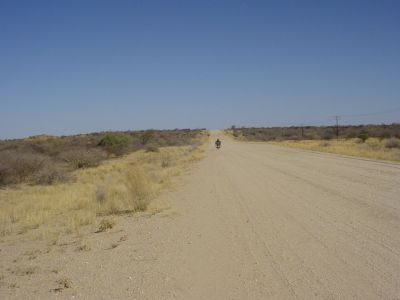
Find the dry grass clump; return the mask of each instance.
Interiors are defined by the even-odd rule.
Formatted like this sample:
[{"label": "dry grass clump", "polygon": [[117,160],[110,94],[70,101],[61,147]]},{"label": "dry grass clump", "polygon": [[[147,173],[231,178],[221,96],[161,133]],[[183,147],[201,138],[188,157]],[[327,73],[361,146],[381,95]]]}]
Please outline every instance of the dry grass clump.
[{"label": "dry grass clump", "polygon": [[155,145],[148,145],[146,148],[146,152],[159,152],[159,148]]},{"label": "dry grass clump", "polygon": [[400,148],[400,139],[396,138],[391,138],[386,142],[385,147],[390,149],[393,148]]},{"label": "dry grass clump", "polygon": [[72,288],[72,281],[68,278],[65,277],[57,281],[58,285],[59,283],[59,287],[58,289],[60,290],[65,289]]},{"label": "dry grass clump", "polygon": [[80,251],[90,251],[92,249],[89,243],[85,242],[87,243],[84,243],[77,247],[77,250]]},{"label": "dry grass clump", "polygon": [[330,142],[328,141],[322,141],[320,144],[321,147],[326,147],[330,146]]},{"label": "dry grass clump", "polygon": [[[15,234],[31,233],[35,236],[43,237],[61,233],[75,233],[88,226],[95,230],[96,221],[99,216],[106,216],[146,210],[154,198],[163,190],[170,187],[175,177],[192,163],[202,157],[204,149],[203,142],[195,146],[167,147],[161,147],[158,152],[139,151],[122,157],[104,161],[97,168],[79,168],[73,173],[76,182],[58,183],[51,185],[21,185],[16,188],[10,188],[0,191],[0,204],[2,208],[0,212],[0,236]],[[205,136],[204,134],[201,138],[204,143]]]},{"label": "dry grass clump", "polygon": [[116,224],[115,220],[113,219],[102,219],[99,225],[99,227],[97,232],[103,232],[113,228]]},{"label": "dry grass clump", "polygon": [[110,247],[109,249],[114,249],[120,245],[120,243],[118,242],[113,242]]},{"label": "dry grass clump", "polygon": [[109,178],[101,185],[96,187],[95,195],[97,203],[97,214],[103,215],[118,214],[130,212],[144,211],[153,197],[153,191],[151,179],[149,178],[147,173],[143,168],[136,165],[131,165],[128,169],[121,174],[116,178]]},{"label": "dry grass clump", "polygon": [[361,144],[365,142],[360,138],[355,138],[354,141],[356,144]]},{"label": "dry grass clump", "polygon": [[400,161],[400,148],[394,147],[387,147],[387,143],[393,143],[393,141],[387,140],[381,140],[377,138],[369,138],[364,142],[357,139],[338,140],[332,140],[328,142],[324,141],[323,142],[315,140],[291,141],[270,142],[279,145],[316,151],[328,152],[332,153],[376,159]]},{"label": "dry grass clump", "polygon": [[100,162],[106,159],[106,155],[103,150],[97,149],[86,150],[80,149],[70,149],[57,156],[64,161],[74,169],[80,169],[85,168],[94,167],[98,166]]}]

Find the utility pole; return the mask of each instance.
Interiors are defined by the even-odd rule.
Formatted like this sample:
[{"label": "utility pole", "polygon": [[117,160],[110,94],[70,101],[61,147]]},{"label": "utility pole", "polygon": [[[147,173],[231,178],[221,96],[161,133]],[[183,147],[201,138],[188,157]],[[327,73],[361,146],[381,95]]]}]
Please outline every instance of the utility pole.
[{"label": "utility pole", "polygon": [[301,124],[301,135],[303,139],[304,137],[304,126],[305,125]]},{"label": "utility pole", "polygon": [[338,141],[339,138],[339,116],[335,116],[336,122],[336,135]]}]

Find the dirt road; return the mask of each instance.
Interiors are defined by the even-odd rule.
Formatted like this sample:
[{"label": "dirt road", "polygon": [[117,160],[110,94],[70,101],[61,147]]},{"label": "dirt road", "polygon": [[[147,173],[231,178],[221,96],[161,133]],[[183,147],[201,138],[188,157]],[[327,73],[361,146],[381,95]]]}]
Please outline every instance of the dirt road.
[{"label": "dirt road", "polygon": [[64,274],[73,281],[73,289],[57,295],[61,297],[83,299],[109,299],[113,298],[162,299],[400,299],[400,165],[283,148],[266,144],[242,143],[223,137],[222,149],[218,151],[210,145],[206,158],[190,172],[185,184],[161,200],[170,204],[171,208],[161,213],[146,217],[126,218],[121,225],[122,233],[104,234],[104,239],[117,239],[119,234],[126,234],[126,241],[114,249],[88,252],[80,256],[67,253],[60,259]]}]

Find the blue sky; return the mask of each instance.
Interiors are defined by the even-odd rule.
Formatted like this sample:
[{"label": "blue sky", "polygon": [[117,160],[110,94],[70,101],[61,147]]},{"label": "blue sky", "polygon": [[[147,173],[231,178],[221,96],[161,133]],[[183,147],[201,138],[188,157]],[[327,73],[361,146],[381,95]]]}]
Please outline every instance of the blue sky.
[{"label": "blue sky", "polygon": [[10,1],[0,0],[0,138],[12,138],[44,133],[53,134],[70,134],[93,131],[156,128],[224,128],[234,124],[238,126],[267,126],[309,124],[329,124],[334,122],[333,115],[342,115],[342,123],[363,123],[400,122],[400,1],[150,1],[84,1]]}]

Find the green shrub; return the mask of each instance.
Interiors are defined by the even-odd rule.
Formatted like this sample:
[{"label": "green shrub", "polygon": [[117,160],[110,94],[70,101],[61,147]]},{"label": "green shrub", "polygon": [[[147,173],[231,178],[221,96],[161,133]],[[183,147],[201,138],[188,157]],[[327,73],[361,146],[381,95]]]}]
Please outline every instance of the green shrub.
[{"label": "green shrub", "polygon": [[99,141],[98,146],[100,146],[104,148],[109,154],[121,155],[127,147],[129,143],[129,139],[127,135],[119,133],[108,133]]},{"label": "green shrub", "polygon": [[358,136],[358,138],[362,140],[364,143],[369,137],[369,133],[366,131],[364,130],[360,132]]}]

